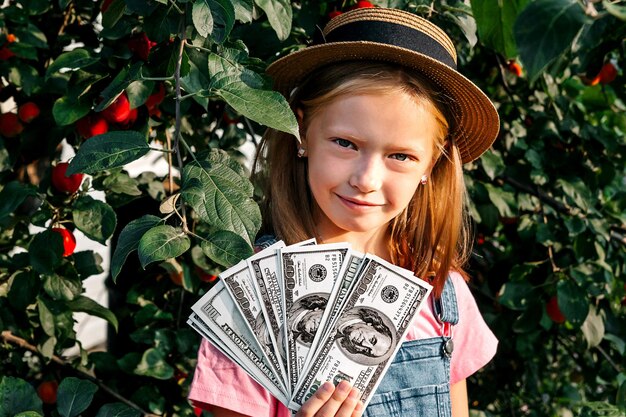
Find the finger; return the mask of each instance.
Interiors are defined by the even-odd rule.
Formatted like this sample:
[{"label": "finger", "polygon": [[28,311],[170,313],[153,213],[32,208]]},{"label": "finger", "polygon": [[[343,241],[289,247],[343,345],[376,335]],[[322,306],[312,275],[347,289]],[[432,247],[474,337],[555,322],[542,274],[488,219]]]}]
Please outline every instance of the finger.
[{"label": "finger", "polygon": [[360,394],[358,390],[354,388],[352,388],[349,393],[349,394],[343,402],[340,407],[335,416],[338,417],[351,417],[358,404],[360,403],[359,398],[360,400]]},{"label": "finger", "polygon": [[[335,389],[331,396],[328,400],[317,412],[316,417],[320,417],[335,416],[340,407],[344,402],[350,393],[351,389],[351,385],[346,381],[341,381],[335,388]],[[347,414],[345,417],[349,417]]]},{"label": "finger", "polygon": [[302,406],[298,412],[296,413],[296,417],[309,417],[314,416],[317,412],[331,397],[335,390],[334,385],[330,382],[325,382]]},{"label": "finger", "polygon": [[356,406],[351,416],[352,417],[361,417],[365,409],[362,401],[358,401]]}]

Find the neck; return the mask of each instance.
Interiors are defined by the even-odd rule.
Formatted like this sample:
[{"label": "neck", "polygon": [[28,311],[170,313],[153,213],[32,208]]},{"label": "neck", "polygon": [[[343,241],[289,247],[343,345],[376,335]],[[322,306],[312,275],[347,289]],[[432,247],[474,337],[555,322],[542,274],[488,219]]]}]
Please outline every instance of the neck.
[{"label": "neck", "polygon": [[389,237],[387,230],[380,230],[372,232],[361,232],[341,231],[324,233],[323,231],[318,231],[317,236],[318,243],[325,243],[346,242],[350,243],[353,249],[365,253],[370,253],[380,257],[391,262],[388,243]]}]

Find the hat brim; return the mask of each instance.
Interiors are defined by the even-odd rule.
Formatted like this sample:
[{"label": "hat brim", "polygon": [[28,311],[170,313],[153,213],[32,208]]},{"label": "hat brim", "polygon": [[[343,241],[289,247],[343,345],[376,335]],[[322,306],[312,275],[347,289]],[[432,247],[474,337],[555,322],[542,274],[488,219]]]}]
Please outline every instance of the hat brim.
[{"label": "hat brim", "polygon": [[500,125],[497,110],[487,96],[471,81],[454,69],[426,55],[400,47],[368,41],[351,41],[320,44],[294,52],[274,62],[268,67],[267,72],[274,80],[274,88],[288,97],[293,89],[312,72],[324,66],[334,63],[348,61],[379,61],[393,63],[416,70],[421,73],[443,91],[455,117],[454,124],[456,128],[453,134],[460,152],[463,163],[472,162],[489,148],[497,137]]}]

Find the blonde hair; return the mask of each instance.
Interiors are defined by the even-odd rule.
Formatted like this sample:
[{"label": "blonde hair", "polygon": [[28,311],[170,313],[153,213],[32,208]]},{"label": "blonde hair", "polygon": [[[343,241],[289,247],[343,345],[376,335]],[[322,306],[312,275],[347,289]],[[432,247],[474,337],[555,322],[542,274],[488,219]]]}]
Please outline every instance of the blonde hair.
[{"label": "blonde hair", "polygon": [[[440,128],[435,144],[432,169],[427,184],[419,186],[406,209],[390,222],[389,252],[393,263],[413,271],[417,276],[431,281],[436,296],[440,295],[450,270],[455,270],[466,276],[462,268],[468,258],[470,250],[469,223],[466,207],[467,200],[460,154],[453,141],[454,121],[443,98],[419,73],[384,63],[359,61],[336,64],[323,68],[309,76],[292,94],[290,101],[292,108],[303,111],[302,133],[306,131],[307,123],[321,108],[341,96],[359,94],[394,94],[401,92],[409,95],[434,115]],[[264,200],[262,206],[265,232],[272,233],[289,245],[315,236],[313,209],[315,205],[308,184],[306,158],[296,158],[298,143],[293,135],[268,128],[257,154],[255,176],[264,189]]]}]

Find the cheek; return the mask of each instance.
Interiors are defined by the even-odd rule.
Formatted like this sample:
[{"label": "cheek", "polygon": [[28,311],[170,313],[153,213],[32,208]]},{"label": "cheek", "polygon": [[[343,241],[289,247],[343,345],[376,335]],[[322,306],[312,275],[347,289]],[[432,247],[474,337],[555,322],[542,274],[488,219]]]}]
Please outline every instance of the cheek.
[{"label": "cheek", "polygon": [[389,193],[388,197],[395,207],[394,208],[401,210],[407,206],[413,197],[419,185],[419,180],[413,175],[402,178],[397,178],[392,181],[389,181],[388,186]]}]

